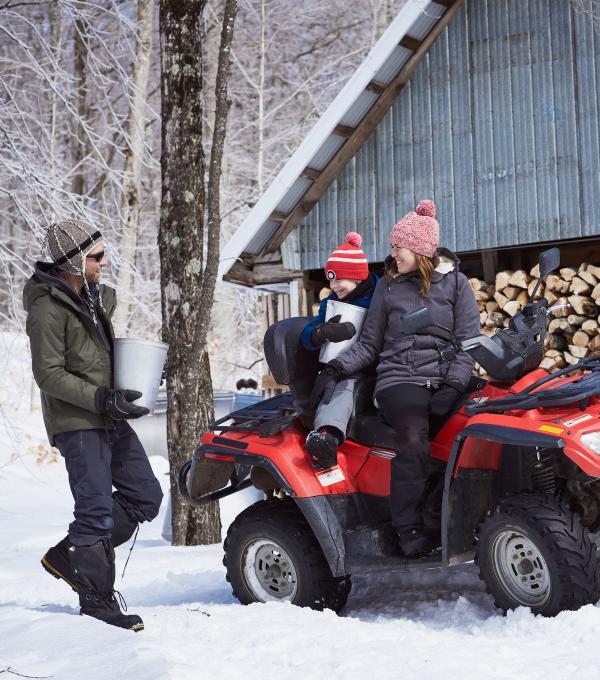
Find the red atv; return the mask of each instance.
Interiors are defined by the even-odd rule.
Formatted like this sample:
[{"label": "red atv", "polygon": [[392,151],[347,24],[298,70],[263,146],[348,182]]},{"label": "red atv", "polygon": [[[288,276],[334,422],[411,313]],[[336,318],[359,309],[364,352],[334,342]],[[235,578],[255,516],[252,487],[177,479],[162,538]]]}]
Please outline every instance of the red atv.
[{"label": "red atv", "polygon": [[[483,335],[460,343],[455,338],[441,347],[429,361],[451,361],[457,351],[469,351],[493,379],[489,382],[474,378],[468,393],[443,423],[432,423],[431,443],[432,470],[424,503],[425,525],[439,549],[428,556],[408,560],[400,554],[390,520],[389,493],[390,461],[403,444],[373,405],[373,378],[359,381],[347,439],[340,447],[337,466],[327,470],[316,469],[304,448],[306,430],[298,413],[300,386],[314,378],[316,355],[301,348],[298,337],[308,318],[282,320],[269,329],[265,337],[265,357],[277,382],[289,384],[292,391],[238,411],[212,424],[193,457],[180,470],[179,489],[187,502],[199,505],[225,497],[251,485],[263,491],[266,498],[245,509],[230,526],[224,545],[224,562],[234,595],[244,604],[274,600],[320,609],[340,610],[348,598],[352,574],[386,570],[434,569],[475,560],[496,605],[504,611],[522,605],[547,617],[600,600],[600,563],[592,534],[600,528],[600,398],[600,357],[591,357],[551,375],[537,368],[542,358],[548,305],[545,299],[534,301],[535,292],[526,306],[491,338]],[[405,315],[407,335],[432,324],[427,308]],[[540,275],[542,279],[559,266],[558,248],[540,254]]]}]

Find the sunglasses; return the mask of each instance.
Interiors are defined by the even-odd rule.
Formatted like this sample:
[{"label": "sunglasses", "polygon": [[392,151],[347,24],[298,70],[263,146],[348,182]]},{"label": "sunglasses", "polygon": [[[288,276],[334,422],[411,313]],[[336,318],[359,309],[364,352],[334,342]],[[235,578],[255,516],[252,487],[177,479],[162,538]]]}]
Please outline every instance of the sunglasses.
[{"label": "sunglasses", "polygon": [[103,250],[97,253],[89,255],[86,256],[87,259],[92,259],[99,263],[104,259],[105,255],[105,251]]}]

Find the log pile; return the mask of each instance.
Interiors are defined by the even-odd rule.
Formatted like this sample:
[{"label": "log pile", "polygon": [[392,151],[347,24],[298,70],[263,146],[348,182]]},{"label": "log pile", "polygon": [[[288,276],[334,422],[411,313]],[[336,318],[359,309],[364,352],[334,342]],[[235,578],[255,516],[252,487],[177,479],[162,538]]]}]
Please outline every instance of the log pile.
[{"label": "log pile", "polygon": [[539,282],[539,269],[537,265],[529,273],[523,270],[498,272],[493,286],[476,278],[468,279],[479,306],[482,332],[490,336],[499,328],[507,326],[510,318],[526,304],[531,293],[537,288],[536,299],[543,296],[548,300],[550,309],[548,331],[545,343],[545,356],[540,366],[550,372],[575,363],[587,355],[600,351],[600,267],[584,262],[578,268],[566,267],[548,276],[545,282]]}]

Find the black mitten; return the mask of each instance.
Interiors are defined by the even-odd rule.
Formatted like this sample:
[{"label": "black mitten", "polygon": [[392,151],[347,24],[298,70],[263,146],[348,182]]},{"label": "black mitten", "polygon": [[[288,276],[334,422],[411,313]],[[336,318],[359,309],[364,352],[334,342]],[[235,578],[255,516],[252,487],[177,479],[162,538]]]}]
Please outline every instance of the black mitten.
[{"label": "black mitten", "polygon": [[352,338],[356,333],[356,327],[350,322],[344,322],[340,323],[341,315],[336,315],[324,323],[317,326],[313,331],[311,335],[311,340],[314,345],[318,346],[322,345],[325,341],[340,342]]},{"label": "black mitten", "polygon": [[433,394],[430,403],[430,411],[432,415],[441,416],[447,414],[452,410],[462,393],[462,389],[449,383],[443,383]]},{"label": "black mitten", "polygon": [[325,366],[318,374],[309,398],[310,408],[315,410],[320,403],[328,404],[331,400],[336,385],[343,377],[342,364],[338,361],[334,359]]}]

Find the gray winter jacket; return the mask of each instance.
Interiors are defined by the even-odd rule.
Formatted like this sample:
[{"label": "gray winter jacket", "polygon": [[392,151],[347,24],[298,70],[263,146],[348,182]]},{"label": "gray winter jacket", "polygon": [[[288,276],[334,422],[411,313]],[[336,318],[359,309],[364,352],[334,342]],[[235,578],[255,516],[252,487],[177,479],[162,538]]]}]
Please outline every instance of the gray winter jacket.
[{"label": "gray winter jacket", "polygon": [[[377,362],[375,395],[391,386],[403,383],[430,384],[435,387],[446,381],[466,388],[473,370],[474,361],[467,353],[460,353],[452,363],[432,363],[420,368],[414,367],[420,360],[433,356],[435,348],[449,339],[452,331],[459,341],[480,334],[480,319],[478,307],[473,293],[465,275],[458,271],[459,259],[447,249],[440,249],[437,254],[439,262],[433,275],[429,295],[424,298],[420,293],[420,279],[417,274],[399,275],[391,279],[386,275],[377,284],[360,337],[359,341],[335,360],[341,363],[344,376],[350,376],[372,363]],[[403,332],[401,316],[418,309],[429,306],[435,323],[444,328],[429,327],[413,335],[407,335]]]}]

